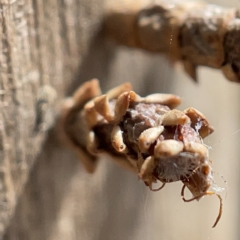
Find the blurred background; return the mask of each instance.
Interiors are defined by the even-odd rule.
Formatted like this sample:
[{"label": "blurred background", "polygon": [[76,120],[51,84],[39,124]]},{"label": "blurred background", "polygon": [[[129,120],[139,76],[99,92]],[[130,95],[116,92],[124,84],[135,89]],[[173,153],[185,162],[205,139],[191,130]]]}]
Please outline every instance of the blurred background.
[{"label": "blurred background", "polygon": [[[173,93],[182,98],[181,110],[190,107],[194,107],[203,113],[214,127],[215,131],[212,135],[205,139],[205,144],[212,147],[210,154],[213,164],[216,182],[219,186],[227,188],[222,195],[224,202],[222,218],[215,229],[211,228],[216,218],[219,208],[219,202],[216,196],[206,197],[197,202],[184,203],[180,196],[182,183],[170,183],[160,192],[150,192],[136,176],[118,167],[108,159],[100,159],[96,173],[88,174],[74,154],[59,141],[54,130],[50,130],[41,152],[35,161],[26,185],[20,197],[14,215],[6,232],[4,239],[88,240],[158,240],[184,240],[188,239],[201,240],[214,240],[225,239],[238,240],[240,235],[239,223],[240,219],[239,203],[240,199],[239,189],[240,179],[239,143],[240,139],[240,110],[237,103],[240,99],[240,85],[227,81],[219,71],[202,67],[198,69],[199,79],[199,84],[194,83],[181,69],[178,65],[173,67],[168,59],[156,54],[152,54],[142,51],[116,46],[100,37],[96,38],[92,37],[94,30],[88,34],[90,26],[97,26],[106,7],[111,4],[111,0],[101,1],[78,1],[76,14],[80,16],[75,22],[69,17],[71,36],[68,41],[68,54],[59,56],[60,60],[65,57],[64,66],[57,77],[72,80],[68,82],[66,94],[70,95],[81,83],[94,77],[99,78],[101,86],[104,91],[124,82],[132,82],[134,91],[143,96],[154,92]],[[239,0],[211,0],[207,2],[229,7],[240,7]],[[66,15],[76,6],[76,1],[58,1]],[[49,19],[54,19],[54,11],[45,10]],[[67,84],[56,80],[55,84]],[[51,78],[51,72],[44,75]],[[54,10],[54,4],[49,6]],[[227,181],[225,185],[223,178]]]}]

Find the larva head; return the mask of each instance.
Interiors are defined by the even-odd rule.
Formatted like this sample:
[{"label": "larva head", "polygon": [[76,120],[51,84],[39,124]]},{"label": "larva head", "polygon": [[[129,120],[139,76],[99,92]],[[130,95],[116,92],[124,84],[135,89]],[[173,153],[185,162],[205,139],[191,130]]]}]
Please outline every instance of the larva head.
[{"label": "larva head", "polygon": [[[213,182],[212,170],[211,166],[210,161],[205,161],[194,173],[191,177],[183,181],[184,185],[182,189],[181,194],[183,201],[188,202],[190,202],[194,200],[198,200],[207,195],[216,195],[219,199],[220,204],[218,216],[217,217],[214,224],[213,223],[213,228],[216,226],[220,219],[222,214],[222,210],[223,204],[221,196],[214,191],[208,191],[208,189],[212,186]],[[190,199],[186,200],[184,196],[184,190],[186,186],[190,190],[193,195],[194,196]]]},{"label": "larva head", "polygon": [[188,188],[195,198],[198,200],[202,197],[204,193],[206,193],[211,186],[213,182],[212,168],[209,160],[205,160],[194,172],[189,178],[183,180],[184,185]]}]

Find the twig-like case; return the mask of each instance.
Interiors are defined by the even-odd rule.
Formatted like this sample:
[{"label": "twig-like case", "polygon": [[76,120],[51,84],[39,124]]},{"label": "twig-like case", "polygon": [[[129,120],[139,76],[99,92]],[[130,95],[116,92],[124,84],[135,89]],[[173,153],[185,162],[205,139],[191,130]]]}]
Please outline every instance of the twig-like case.
[{"label": "twig-like case", "polygon": [[[102,154],[109,154],[114,161],[137,174],[152,191],[160,190],[166,183],[178,181],[183,181],[182,196],[183,200],[187,202],[197,199],[198,200],[205,195],[211,195],[216,194],[220,200],[220,210],[216,221],[213,227],[215,227],[222,213],[222,201],[220,196],[216,193],[208,190],[214,184],[213,176],[213,172],[208,150],[201,140],[213,132],[213,129],[203,114],[193,108],[189,108],[184,111],[174,109],[180,102],[180,98],[171,94],[153,94],[146,97],[141,97],[131,90],[131,85],[126,83],[117,87],[102,95],[97,80],[94,79],[83,84],[70,99],[66,100],[61,117],[61,131],[64,135],[66,140],[74,149],[89,172],[93,172],[95,168],[98,156]],[[193,198],[186,200],[184,197],[184,188],[187,187],[193,195]],[[152,184],[158,181],[162,182],[162,186],[154,190]]]}]

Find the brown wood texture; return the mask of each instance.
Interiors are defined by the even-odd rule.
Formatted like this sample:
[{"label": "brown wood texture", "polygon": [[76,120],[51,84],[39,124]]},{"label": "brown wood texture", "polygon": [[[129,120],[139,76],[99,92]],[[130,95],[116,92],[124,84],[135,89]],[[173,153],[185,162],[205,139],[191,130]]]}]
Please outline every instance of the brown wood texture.
[{"label": "brown wood texture", "polygon": [[102,13],[102,3],[98,1],[46,1],[24,0],[10,1],[0,0],[0,7],[0,80],[1,90],[0,94],[1,102],[1,162],[0,221],[0,232],[3,232],[9,219],[14,211],[16,203],[36,157],[41,150],[43,141],[47,135],[46,131],[51,125],[62,100],[74,80],[74,75],[88,50],[91,40],[98,29]]},{"label": "brown wood texture", "polygon": [[[0,58],[1,110],[1,152],[0,218],[2,238],[8,240],[56,240],[62,239],[79,240],[162,239],[174,240],[179,239],[211,240],[226,239],[237,240],[239,236],[239,195],[238,190],[239,180],[239,142],[240,114],[237,104],[239,100],[239,86],[225,81],[219,73],[200,69],[199,84],[194,84],[176,68],[174,73],[171,63],[160,56],[116,46],[97,35],[97,30],[102,18],[104,8],[110,9],[116,1],[86,0],[51,0],[47,1],[37,0],[19,0],[13,1],[1,0],[0,22],[1,46]],[[46,132],[54,118],[64,96],[72,93],[81,83],[94,77],[100,78],[101,87],[105,91],[128,80],[133,84],[133,90],[143,96],[155,92],[170,92],[181,96],[184,102],[179,108],[195,107],[204,113],[215,128],[215,132],[205,143],[213,147],[211,153],[218,185],[225,187],[221,174],[228,181],[228,195],[224,202],[223,216],[216,229],[210,230],[218,210],[218,200],[212,197],[188,204],[182,202],[180,195],[181,184],[170,184],[162,191],[153,194],[132,174],[116,166],[107,159],[102,158],[96,171],[93,175],[87,173],[74,154],[62,144],[55,129]],[[238,3],[232,1],[232,7],[236,7]]]}]

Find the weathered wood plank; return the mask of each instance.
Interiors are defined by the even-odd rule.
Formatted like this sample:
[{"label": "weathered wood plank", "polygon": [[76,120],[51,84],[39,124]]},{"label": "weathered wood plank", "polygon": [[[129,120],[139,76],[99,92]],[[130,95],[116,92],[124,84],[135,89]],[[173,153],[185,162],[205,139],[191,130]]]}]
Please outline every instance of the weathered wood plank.
[{"label": "weathered wood plank", "polygon": [[81,61],[81,57],[85,54],[92,37],[98,27],[102,12],[102,1],[71,1],[61,0],[43,1],[19,0],[9,1],[1,0],[0,5],[0,85],[1,128],[0,171],[1,175],[0,208],[0,232],[3,232],[9,219],[13,212],[19,195],[29,174],[31,168],[46,136],[46,130],[51,126],[61,102],[72,82],[73,75]]}]

